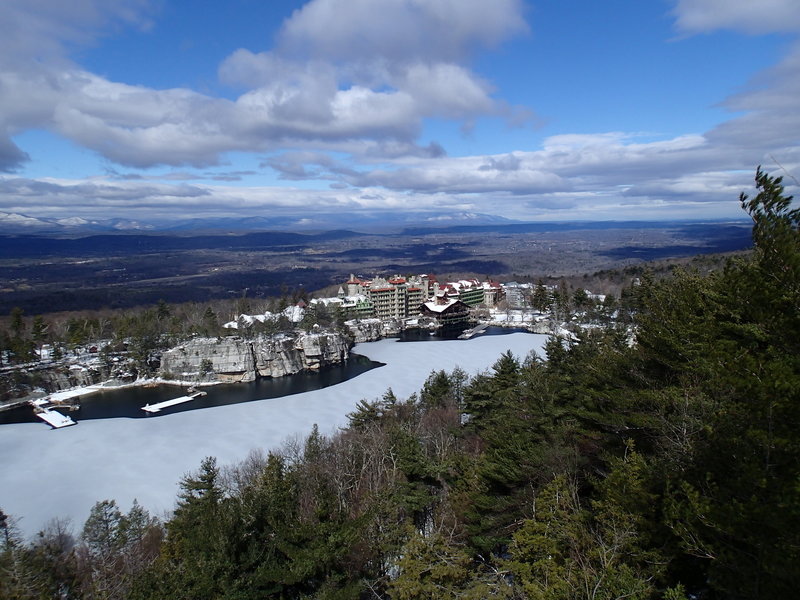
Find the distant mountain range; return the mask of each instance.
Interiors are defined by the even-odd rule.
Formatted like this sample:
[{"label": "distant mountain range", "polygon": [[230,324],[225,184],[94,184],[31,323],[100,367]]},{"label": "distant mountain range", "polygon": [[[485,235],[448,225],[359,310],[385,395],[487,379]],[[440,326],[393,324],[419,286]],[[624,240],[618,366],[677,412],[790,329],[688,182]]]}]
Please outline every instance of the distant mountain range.
[{"label": "distant mountain range", "polygon": [[321,231],[344,228],[370,232],[397,230],[404,227],[447,227],[465,225],[474,226],[508,224],[519,222],[492,215],[466,212],[442,213],[409,212],[341,214],[315,214],[309,217],[293,216],[216,217],[183,219],[166,222],[153,222],[125,219],[106,219],[90,220],[79,217],[55,218],[33,217],[18,213],[0,212],[0,234],[24,234],[65,235],[116,232],[171,232],[175,233],[276,231]]},{"label": "distant mountain range", "polygon": [[33,217],[17,213],[0,212],[0,233],[82,233],[120,231],[146,231],[156,229],[152,225],[140,223],[132,220],[118,219],[111,219],[99,221],[88,220],[80,217],[56,218],[45,218]]}]

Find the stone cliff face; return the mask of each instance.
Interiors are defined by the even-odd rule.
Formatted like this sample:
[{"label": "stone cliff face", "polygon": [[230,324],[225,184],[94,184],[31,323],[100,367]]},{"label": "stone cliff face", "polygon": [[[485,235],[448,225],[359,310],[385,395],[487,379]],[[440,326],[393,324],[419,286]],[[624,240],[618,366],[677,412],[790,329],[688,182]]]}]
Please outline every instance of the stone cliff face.
[{"label": "stone cliff face", "polygon": [[15,371],[6,371],[0,375],[0,401],[34,395],[42,391],[49,393],[111,381],[120,383],[130,382],[136,378],[135,372],[131,372],[129,365],[125,360],[111,365],[105,364],[93,356],[83,358],[78,362],[71,364],[63,362],[59,363],[49,363],[33,366],[26,366]]},{"label": "stone cliff face", "polygon": [[383,326],[380,319],[374,318],[372,319],[365,319],[346,321],[345,323],[352,335],[354,343],[363,343],[378,340],[383,337]]},{"label": "stone cliff face", "polygon": [[422,317],[421,316],[411,320],[404,320],[395,318],[383,319],[372,318],[346,321],[345,324],[348,328],[354,340],[354,343],[361,343],[379,340],[383,338],[398,335],[407,328],[435,329],[439,326],[435,319]]},{"label": "stone cliff face", "polygon": [[548,319],[532,323],[528,328],[532,333],[543,334],[550,334],[554,333],[557,328],[557,324],[552,322]]},{"label": "stone cliff face", "polygon": [[349,341],[339,333],[321,333],[299,334],[295,336],[260,336],[247,340],[237,337],[215,338],[196,338],[162,354],[161,361],[161,370],[165,377],[178,378],[198,377],[225,382],[252,382],[257,376],[280,377],[308,369],[315,370],[327,365],[342,362],[349,356]]},{"label": "stone cliff face", "polygon": [[49,369],[40,371],[38,376],[41,383],[41,387],[49,391],[56,391],[95,384],[103,380],[108,373],[96,368],[89,368],[84,366],[72,365],[73,366],[54,369]]}]

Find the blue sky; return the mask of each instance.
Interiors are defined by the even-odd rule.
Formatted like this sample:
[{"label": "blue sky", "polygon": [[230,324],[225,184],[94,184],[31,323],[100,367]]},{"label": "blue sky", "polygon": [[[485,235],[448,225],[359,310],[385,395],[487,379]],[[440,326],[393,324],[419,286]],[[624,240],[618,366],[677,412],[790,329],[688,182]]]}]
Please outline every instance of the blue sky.
[{"label": "blue sky", "polygon": [[440,223],[443,215],[490,214],[518,220],[739,218],[738,192],[750,190],[756,165],[775,173],[800,178],[800,3],[795,0],[493,0],[325,0],[268,2],[263,0],[73,0],[5,0],[0,6],[0,212],[40,218],[125,219],[142,222],[218,216],[261,216],[305,223],[356,222],[362,216],[409,214]]}]

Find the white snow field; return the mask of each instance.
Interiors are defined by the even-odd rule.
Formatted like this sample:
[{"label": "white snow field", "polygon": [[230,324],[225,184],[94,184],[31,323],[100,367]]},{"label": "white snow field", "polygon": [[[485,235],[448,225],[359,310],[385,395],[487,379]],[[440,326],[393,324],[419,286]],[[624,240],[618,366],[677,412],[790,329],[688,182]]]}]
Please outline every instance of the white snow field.
[{"label": "white snow field", "polygon": [[361,399],[376,400],[390,387],[399,399],[418,391],[432,370],[450,371],[457,366],[472,375],[488,369],[506,349],[522,360],[533,350],[540,355],[547,336],[523,333],[478,337],[465,341],[400,342],[390,339],[357,345],[353,351],[386,364],[340,384],[319,390],[279,398],[158,416],[154,418],[85,420],[75,426],[53,431],[43,423],[1,425],[0,434],[0,508],[14,519],[23,535],[32,536],[54,518],[68,518],[78,533],[95,502],[113,498],[126,512],[134,499],[152,513],[163,517],[174,508],[181,476],[196,470],[205,456],[215,456],[221,465],[242,461],[252,449],[274,449],[290,438],[307,434],[315,422],[322,433],[331,433],[348,422],[346,416]]}]

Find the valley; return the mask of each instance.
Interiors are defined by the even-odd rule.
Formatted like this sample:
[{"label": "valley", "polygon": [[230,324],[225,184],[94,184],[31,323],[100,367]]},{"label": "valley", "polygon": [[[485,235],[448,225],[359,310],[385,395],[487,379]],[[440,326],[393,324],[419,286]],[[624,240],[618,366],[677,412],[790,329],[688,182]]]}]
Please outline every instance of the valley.
[{"label": "valley", "polygon": [[161,299],[173,303],[228,298],[270,298],[301,288],[309,292],[340,284],[350,274],[434,273],[450,277],[477,276],[508,280],[566,277],[640,264],[646,261],[742,250],[751,247],[750,221],[700,223],[680,222],[625,222],[510,224],[432,228],[411,228],[393,233],[334,231],[314,234],[277,232],[245,233],[209,233],[201,235],[143,234],[94,235],[72,238],[20,235],[0,237],[0,314],[8,314],[13,307],[22,306],[27,314],[151,305]]}]

